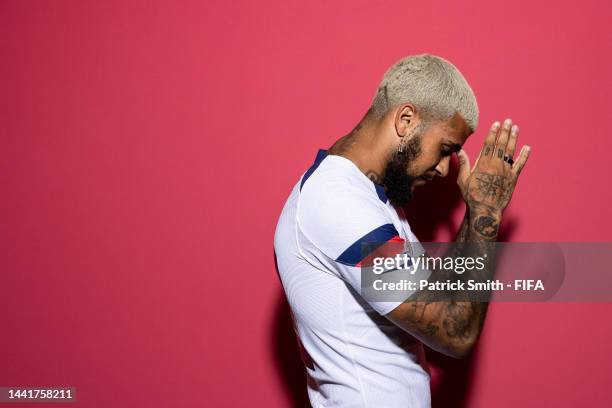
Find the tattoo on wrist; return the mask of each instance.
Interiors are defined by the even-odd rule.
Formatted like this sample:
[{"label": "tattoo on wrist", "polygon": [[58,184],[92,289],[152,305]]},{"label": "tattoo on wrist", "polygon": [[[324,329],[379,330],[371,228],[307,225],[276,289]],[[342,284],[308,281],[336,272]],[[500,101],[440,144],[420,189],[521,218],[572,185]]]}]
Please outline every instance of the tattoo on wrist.
[{"label": "tattoo on wrist", "polygon": [[494,238],[497,236],[499,224],[495,218],[491,216],[486,215],[484,216],[480,216],[475,219],[474,224],[474,230],[484,237],[489,238]]}]

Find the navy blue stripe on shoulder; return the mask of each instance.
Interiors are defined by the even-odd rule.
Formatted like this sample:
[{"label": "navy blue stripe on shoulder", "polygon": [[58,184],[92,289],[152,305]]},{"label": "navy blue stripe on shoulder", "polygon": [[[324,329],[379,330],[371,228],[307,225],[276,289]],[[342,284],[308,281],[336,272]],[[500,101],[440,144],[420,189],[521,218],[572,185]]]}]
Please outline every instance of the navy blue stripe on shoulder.
[{"label": "navy blue stripe on shoulder", "polygon": [[377,194],[380,200],[384,203],[386,203],[388,199],[384,188],[381,184],[374,183]]},{"label": "navy blue stripe on shoulder", "polygon": [[315,161],[311,167],[307,170],[303,176],[300,186],[300,192],[303,187],[303,186],[306,181],[314,172],[318,167],[325,157],[327,157],[327,151],[320,148],[315,159]]},{"label": "navy blue stripe on shoulder", "polygon": [[[400,236],[393,224],[384,224],[363,236],[354,243],[341,254],[335,261],[352,266],[356,265],[369,255],[373,250],[394,238]],[[364,253],[365,250],[368,253]]]}]

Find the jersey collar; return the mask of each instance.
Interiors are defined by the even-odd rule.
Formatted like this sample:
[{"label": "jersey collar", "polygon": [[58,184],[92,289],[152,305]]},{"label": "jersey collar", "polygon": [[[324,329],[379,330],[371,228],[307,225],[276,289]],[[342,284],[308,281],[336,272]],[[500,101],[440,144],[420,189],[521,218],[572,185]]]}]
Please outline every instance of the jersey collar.
[{"label": "jersey collar", "polygon": [[[388,200],[384,186],[371,180],[370,180],[374,185],[377,194],[379,199],[385,204]],[[311,168],[316,168],[323,160],[323,159],[329,155],[327,150],[323,149],[319,149],[316,156],[315,160]]]}]

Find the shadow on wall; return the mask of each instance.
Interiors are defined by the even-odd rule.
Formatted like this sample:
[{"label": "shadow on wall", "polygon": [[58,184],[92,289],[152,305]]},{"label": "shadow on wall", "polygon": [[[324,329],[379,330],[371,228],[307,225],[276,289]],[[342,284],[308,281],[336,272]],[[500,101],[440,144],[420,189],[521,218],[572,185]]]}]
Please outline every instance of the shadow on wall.
[{"label": "shadow on wall", "polygon": [[272,339],[273,353],[278,374],[282,379],[283,389],[285,396],[285,404],[280,406],[303,407],[310,407],[307,391],[306,374],[304,364],[301,359],[297,341],[293,326],[290,310],[284,294],[280,292],[274,316],[274,321],[272,327]]},{"label": "shadow on wall", "polygon": [[[411,228],[420,241],[432,242],[440,229],[448,229],[453,237],[458,227],[453,221],[451,216],[459,206],[463,206],[462,199],[456,184],[457,169],[454,163],[447,177],[416,189],[414,197],[405,209]],[[287,405],[295,407],[309,407],[306,385],[306,376],[292,324],[291,315],[284,293],[280,293],[273,319],[272,330],[272,347],[278,374],[282,378]],[[475,369],[475,362],[478,357],[478,348],[465,359],[458,360],[447,357],[426,347],[428,361],[436,371],[431,383],[432,389],[432,407],[457,408],[467,407],[471,384]],[[508,220],[506,215],[497,241],[503,242],[509,240],[516,226],[513,219]]]}]

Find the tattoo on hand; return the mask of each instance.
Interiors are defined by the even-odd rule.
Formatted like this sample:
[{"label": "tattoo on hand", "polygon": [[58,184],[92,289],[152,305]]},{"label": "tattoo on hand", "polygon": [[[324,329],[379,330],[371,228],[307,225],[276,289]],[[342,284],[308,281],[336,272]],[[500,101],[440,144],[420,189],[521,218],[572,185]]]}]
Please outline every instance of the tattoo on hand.
[{"label": "tattoo on hand", "polygon": [[500,176],[494,175],[483,173],[485,174],[479,174],[477,178],[479,188],[482,193],[488,196],[493,196],[497,195],[498,191],[504,188],[505,176]]},{"label": "tattoo on hand", "polygon": [[512,192],[511,181],[507,176],[482,173],[477,176],[476,179],[478,183],[478,190],[488,198],[496,198],[499,204],[505,203],[509,199]]}]

